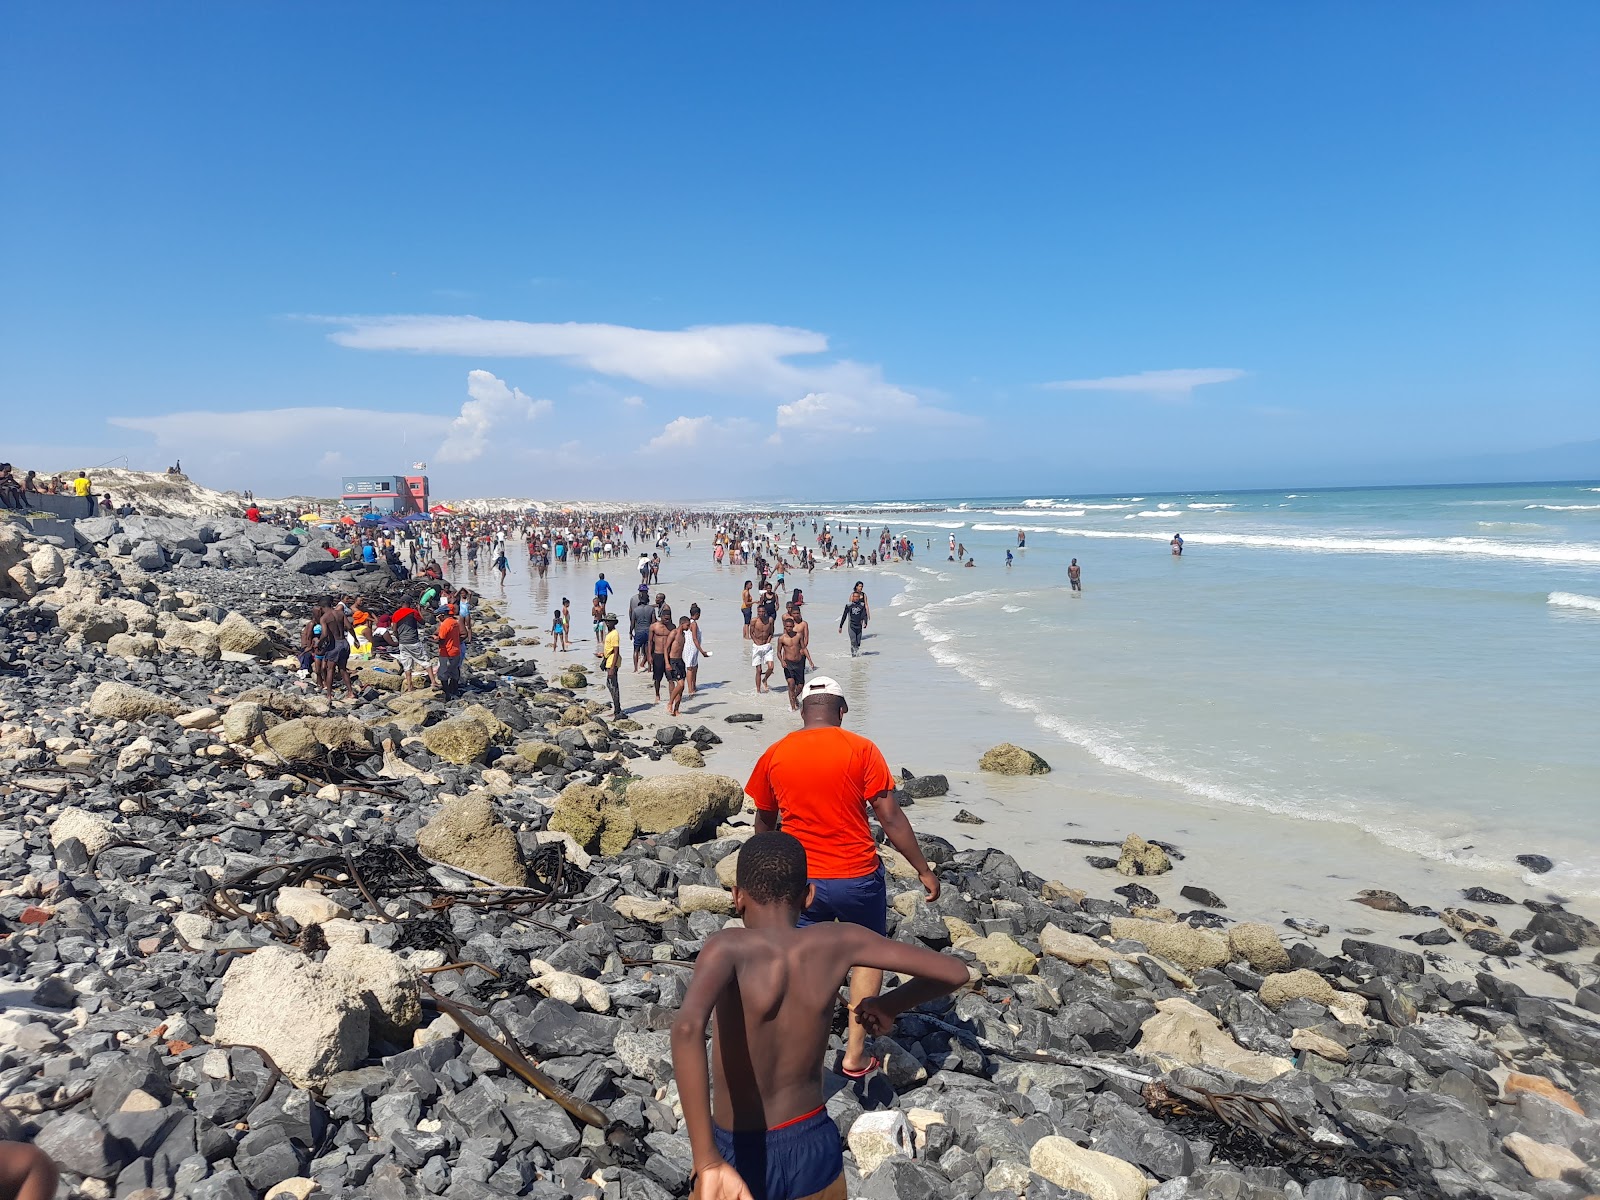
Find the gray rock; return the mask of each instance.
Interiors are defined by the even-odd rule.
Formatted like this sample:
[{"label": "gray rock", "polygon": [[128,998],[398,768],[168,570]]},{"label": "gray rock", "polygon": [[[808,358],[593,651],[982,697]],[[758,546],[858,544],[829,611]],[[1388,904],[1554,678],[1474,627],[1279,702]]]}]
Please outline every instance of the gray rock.
[{"label": "gray rock", "polygon": [[49,1123],[34,1140],[36,1146],[51,1158],[61,1170],[89,1178],[113,1180],[120,1171],[134,1156],[128,1144],[115,1138],[98,1121],[82,1113],[70,1113]]},{"label": "gray rock", "polygon": [[1368,963],[1390,977],[1404,979],[1415,979],[1421,977],[1426,967],[1425,961],[1420,954],[1376,943],[1347,938],[1342,942],[1342,952],[1350,958]]}]

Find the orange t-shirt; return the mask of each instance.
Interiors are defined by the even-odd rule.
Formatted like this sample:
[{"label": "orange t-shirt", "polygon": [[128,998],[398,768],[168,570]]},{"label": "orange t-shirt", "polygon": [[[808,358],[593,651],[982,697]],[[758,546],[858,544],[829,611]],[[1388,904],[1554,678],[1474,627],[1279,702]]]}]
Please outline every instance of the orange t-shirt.
[{"label": "orange t-shirt", "polygon": [[879,856],[867,818],[867,800],[892,790],[895,783],[882,753],[871,740],[837,726],[794,731],[771,746],[757,763],[745,788],[759,810],[779,812],[781,828],[795,836],[806,849],[809,876],[813,879],[855,879],[871,874],[879,868]]},{"label": "orange t-shirt", "polygon": [[453,617],[446,617],[439,625],[437,635],[442,659],[459,657],[461,653],[461,629],[458,621]]}]

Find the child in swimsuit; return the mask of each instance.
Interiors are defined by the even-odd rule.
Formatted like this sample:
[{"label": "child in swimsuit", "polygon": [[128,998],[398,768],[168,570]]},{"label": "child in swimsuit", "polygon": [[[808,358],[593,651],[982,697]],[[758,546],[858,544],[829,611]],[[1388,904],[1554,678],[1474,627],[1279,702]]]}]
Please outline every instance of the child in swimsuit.
[{"label": "child in swimsuit", "polygon": [[[812,899],[805,850],[796,838],[780,831],[753,835],[740,850],[733,901],[745,927],[714,933],[698,956],[694,976],[671,1031],[674,1071],[693,1154],[695,1200],[845,1200],[841,1138],[824,1105],[822,1063],[841,982],[854,966],[877,967],[909,977],[899,987],[856,1005],[855,1014],[873,1037],[890,1032],[898,1014],[967,984],[967,969],[960,961],[920,946],[893,941],[858,925],[832,921],[797,929],[797,921]],[[708,1073],[704,1034],[713,1015],[712,1066]]]}]

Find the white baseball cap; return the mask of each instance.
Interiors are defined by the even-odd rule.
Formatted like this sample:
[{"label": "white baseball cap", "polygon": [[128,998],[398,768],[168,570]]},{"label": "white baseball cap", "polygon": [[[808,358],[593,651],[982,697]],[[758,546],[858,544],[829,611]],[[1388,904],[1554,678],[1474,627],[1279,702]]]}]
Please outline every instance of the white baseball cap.
[{"label": "white baseball cap", "polygon": [[801,701],[812,696],[834,696],[844,701],[845,697],[841,687],[833,678],[825,676],[816,676],[806,682],[801,689]]}]

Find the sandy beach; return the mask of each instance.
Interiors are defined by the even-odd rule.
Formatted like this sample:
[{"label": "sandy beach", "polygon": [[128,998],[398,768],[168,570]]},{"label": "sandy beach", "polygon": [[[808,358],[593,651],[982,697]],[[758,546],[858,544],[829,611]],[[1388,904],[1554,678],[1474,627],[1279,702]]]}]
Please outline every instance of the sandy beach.
[{"label": "sandy beach", "polygon": [[[985,688],[935,662],[905,616],[903,566],[829,570],[790,577],[805,593],[817,671],[837,678],[851,700],[847,726],[875,739],[895,771],[948,776],[949,795],[916,803],[909,810],[915,827],[963,846],[995,846],[1010,852],[1027,870],[1096,892],[1127,881],[1084,860],[1108,851],[1066,839],[1119,842],[1131,832],[1172,843],[1185,855],[1170,874],[1142,881],[1179,912],[1195,907],[1178,893],[1187,883],[1209,888],[1227,901],[1227,917],[1281,925],[1286,918],[1306,918],[1330,926],[1318,947],[1336,953],[1342,937],[1370,932],[1388,940],[1439,928],[1438,918],[1373,910],[1352,900],[1362,889],[1386,889],[1431,910],[1460,906],[1494,917],[1507,932],[1526,923],[1526,909],[1468,903],[1461,895],[1468,887],[1486,887],[1520,900],[1561,898],[1515,867],[1491,873],[1426,859],[1337,820],[1311,821],[1230,806],[1162,799],[1061,739],[1053,739]],[[781,688],[757,696],[738,607],[740,585],[753,571],[714,564],[709,531],[702,530],[663,561],[660,585],[677,613],[701,604],[703,641],[712,654],[700,669],[700,692],[674,721],[654,700],[648,674],[622,674],[622,696],[627,715],[647,726],[706,724],[724,740],[707,758],[707,769],[743,780],[766,745],[799,725]],[[553,567],[545,580],[529,579],[525,563],[515,563],[504,591],[480,578],[484,597],[526,630],[546,640],[551,606],[567,596],[576,614],[572,658],[587,664],[595,651],[585,612],[601,569],[624,598],[637,586],[632,559],[605,563]],[[983,751],[1004,740],[1024,745],[1052,763],[1050,775],[1002,778],[976,769]],[[873,614],[861,656],[853,660],[837,627],[844,600],[856,578],[865,580]],[[1541,993],[1569,1000],[1574,988],[1525,957],[1510,965],[1517,983]],[[1457,942],[1443,947],[1443,970],[1479,969],[1483,958]],[[726,715],[761,712],[758,724],[726,724]],[[1569,906],[1591,917],[1600,916],[1600,905],[1580,898]],[[632,768],[641,773],[674,769],[674,764],[642,761]],[[982,826],[956,822],[963,809],[983,819]],[[535,650],[554,667],[561,657]]]}]

